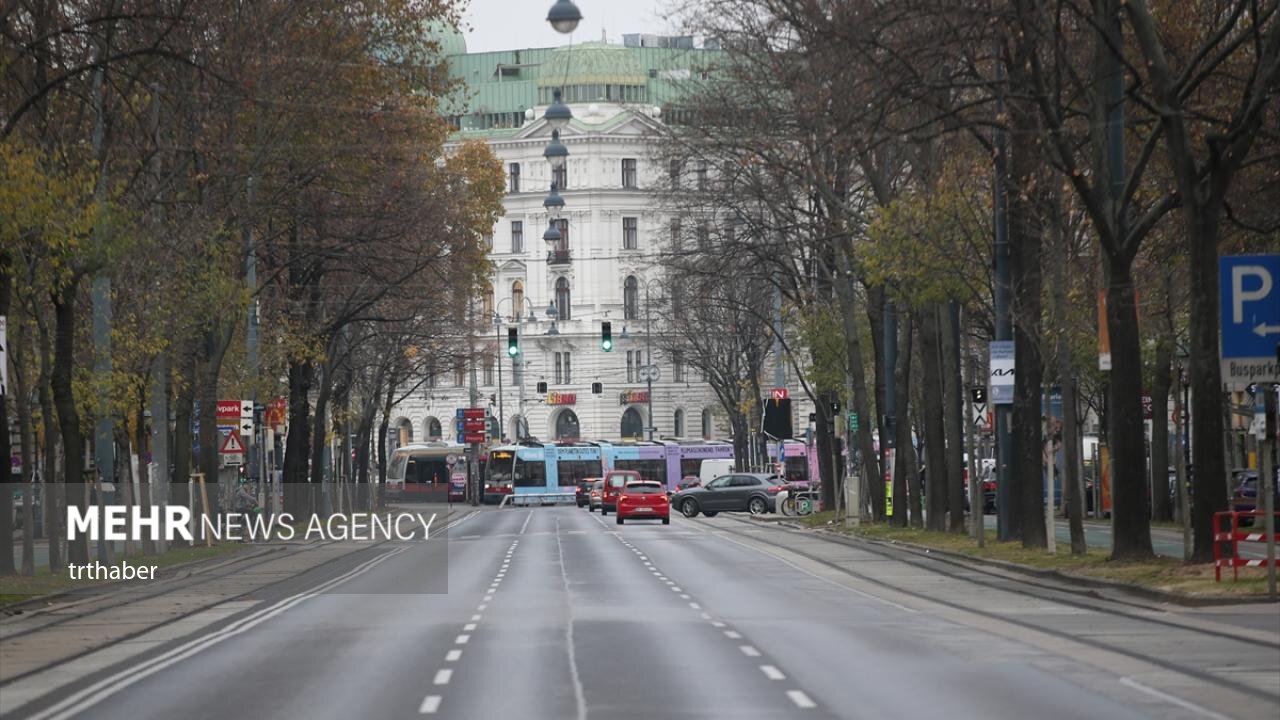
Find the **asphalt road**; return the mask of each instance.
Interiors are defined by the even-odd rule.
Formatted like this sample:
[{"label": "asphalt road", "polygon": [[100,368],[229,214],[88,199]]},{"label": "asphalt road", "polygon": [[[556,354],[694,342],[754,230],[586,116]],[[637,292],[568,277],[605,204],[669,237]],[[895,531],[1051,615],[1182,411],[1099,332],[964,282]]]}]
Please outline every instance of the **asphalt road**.
[{"label": "asphalt road", "polygon": [[[509,718],[562,720],[592,718],[922,718],[1159,718],[1252,717],[1201,697],[1195,683],[1184,679],[1181,691],[1163,691],[1061,640],[1021,639],[1007,627],[932,606],[844,575],[835,569],[772,551],[757,539],[735,531],[733,521],[673,518],[672,525],[616,523],[580,509],[561,507],[478,512],[448,532],[448,594],[423,594],[441,564],[418,544],[386,545],[257,597],[252,607],[212,627],[80,680],[5,717],[183,718]],[[892,559],[861,559],[860,566],[893,582],[942,583],[944,578]],[[1018,616],[1080,611],[1018,598]],[[308,593],[318,583],[333,584],[326,593]]]}]

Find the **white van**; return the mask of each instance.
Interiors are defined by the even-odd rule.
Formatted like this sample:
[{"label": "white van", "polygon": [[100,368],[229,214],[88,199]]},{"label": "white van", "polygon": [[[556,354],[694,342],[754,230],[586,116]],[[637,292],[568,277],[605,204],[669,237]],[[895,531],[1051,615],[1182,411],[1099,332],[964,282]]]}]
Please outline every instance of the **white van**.
[{"label": "white van", "polygon": [[704,459],[701,464],[699,474],[700,483],[704,487],[712,480],[718,477],[732,472],[734,461],[731,459]]}]

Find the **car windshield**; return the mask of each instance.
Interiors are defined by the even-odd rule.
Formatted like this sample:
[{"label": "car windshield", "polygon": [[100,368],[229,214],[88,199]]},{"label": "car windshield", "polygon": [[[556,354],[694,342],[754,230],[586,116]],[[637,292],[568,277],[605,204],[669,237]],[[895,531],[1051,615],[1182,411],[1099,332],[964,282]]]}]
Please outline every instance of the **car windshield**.
[{"label": "car windshield", "polygon": [[662,492],[661,485],[655,482],[633,482],[626,485],[623,491],[628,494],[653,494]]}]

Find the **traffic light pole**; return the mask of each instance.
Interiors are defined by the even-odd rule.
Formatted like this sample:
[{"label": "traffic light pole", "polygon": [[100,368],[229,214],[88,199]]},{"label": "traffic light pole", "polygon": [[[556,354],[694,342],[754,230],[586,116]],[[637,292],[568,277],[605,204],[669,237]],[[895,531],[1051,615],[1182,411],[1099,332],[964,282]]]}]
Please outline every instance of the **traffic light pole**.
[{"label": "traffic light pole", "polygon": [[498,424],[498,437],[501,442],[505,439],[504,426],[505,411],[504,410],[504,396],[502,376],[501,345],[502,325],[501,326],[500,316],[495,316],[495,329],[497,337],[497,344],[495,348],[497,355],[496,361],[498,380],[498,403],[499,407]]}]

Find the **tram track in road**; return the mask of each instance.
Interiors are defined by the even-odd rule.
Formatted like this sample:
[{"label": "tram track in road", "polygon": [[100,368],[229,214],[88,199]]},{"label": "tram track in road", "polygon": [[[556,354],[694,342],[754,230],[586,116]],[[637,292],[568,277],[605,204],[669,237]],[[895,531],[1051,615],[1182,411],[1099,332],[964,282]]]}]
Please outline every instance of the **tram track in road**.
[{"label": "tram track in road", "polygon": [[[230,603],[237,603],[296,581],[297,575],[274,580],[248,591],[224,598],[212,604],[195,608],[114,639],[111,644],[90,647],[47,664],[7,678],[0,684],[0,690],[29,678],[74,663],[108,647],[129,642]],[[176,586],[170,585],[152,592],[137,594],[124,593],[125,597],[113,602],[56,618],[28,629],[4,635],[2,640],[7,642],[142,601],[155,599],[177,591],[188,591],[214,581],[228,577],[242,571],[244,562],[255,559],[262,562],[261,555],[239,559],[217,566],[226,570],[209,576],[197,576],[197,581]],[[399,541],[384,540],[362,546],[359,550],[329,559],[305,569],[305,573],[328,570],[338,563],[351,560],[355,555],[384,547],[389,543]],[[479,512],[472,511],[446,523],[442,529],[446,531],[475,517]],[[307,547],[304,551],[318,550],[341,541],[327,541]],[[373,560],[387,557],[387,552],[357,566],[363,567]],[[406,550],[411,546],[405,545],[392,551]],[[325,581],[314,587],[326,587],[329,581]]]},{"label": "tram track in road", "polygon": [[[875,586],[879,586],[899,594],[1000,623],[1010,625],[1119,655],[1210,684],[1222,686],[1253,698],[1271,702],[1277,702],[1277,695],[1223,676],[1205,671],[1197,667],[1146,654],[1112,643],[1064,631],[1054,627],[969,605],[874,577],[808,551],[792,547],[776,546],[752,533],[716,524],[715,529],[730,535],[774,547]],[[849,543],[784,528],[762,528],[847,547],[983,588],[1097,613],[1115,616],[1161,628],[1193,633],[1217,640],[1229,640],[1280,652],[1280,644],[1162,619],[1082,601],[1063,591],[1045,589],[1044,585],[1032,584],[1046,592],[1035,592],[1017,587],[1017,583],[995,575],[986,580],[951,571],[933,560],[876,546]],[[780,562],[795,566],[785,559],[757,545],[723,537],[728,541]],[[750,521],[726,518],[728,522],[760,528]],[[1050,597],[1055,591],[1067,597]]]}]

